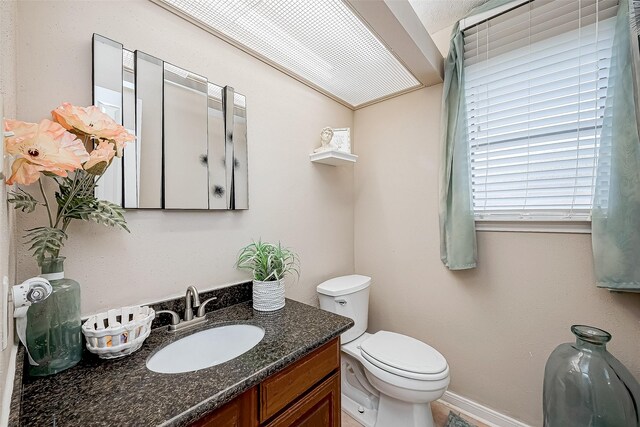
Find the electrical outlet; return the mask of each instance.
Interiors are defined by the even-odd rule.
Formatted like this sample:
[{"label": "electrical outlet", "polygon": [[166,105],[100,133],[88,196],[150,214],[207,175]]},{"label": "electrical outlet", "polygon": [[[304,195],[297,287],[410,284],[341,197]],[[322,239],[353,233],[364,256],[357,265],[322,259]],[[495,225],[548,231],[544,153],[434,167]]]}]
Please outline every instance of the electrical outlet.
[{"label": "electrical outlet", "polygon": [[1,315],[2,323],[1,340],[2,350],[6,350],[8,343],[8,328],[10,321],[8,310],[9,294],[9,279],[7,276],[3,276],[2,281],[2,293],[1,297],[2,301],[2,306]]}]

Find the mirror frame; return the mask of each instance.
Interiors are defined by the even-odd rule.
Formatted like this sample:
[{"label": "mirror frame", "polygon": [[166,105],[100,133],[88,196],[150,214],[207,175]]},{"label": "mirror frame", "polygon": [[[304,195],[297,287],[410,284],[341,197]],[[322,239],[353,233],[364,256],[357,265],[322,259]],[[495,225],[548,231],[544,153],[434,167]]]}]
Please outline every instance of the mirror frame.
[{"label": "mirror frame", "polygon": [[[179,207],[166,208],[166,187],[165,183],[166,161],[166,143],[165,128],[167,118],[164,113],[165,106],[164,77],[165,66],[168,62],[143,52],[134,50],[134,92],[135,130],[137,134],[141,128],[138,95],[138,71],[137,67],[138,53],[159,61],[162,65],[163,77],[162,85],[163,89],[161,111],[162,109],[162,174],[160,186],[161,190],[161,201],[160,206],[140,206],[140,168],[138,156],[142,146],[142,141],[136,147],[136,172],[136,202],[134,207],[128,201],[125,179],[127,174],[124,167],[127,163],[122,162],[119,168],[109,168],[114,169],[113,173],[119,173],[121,177],[119,186],[120,200],[113,201],[128,209],[215,210],[243,210],[249,208],[249,178],[248,164],[245,164],[246,176],[242,189],[237,188],[237,161],[234,156],[236,142],[234,138],[235,114],[235,91],[233,87],[216,85],[223,88],[222,109],[224,128],[224,145],[225,186],[224,191],[226,207],[214,207],[212,201],[212,193],[211,172],[207,174],[208,203],[207,208]],[[120,59],[122,62],[122,52],[125,48],[122,44],[103,36],[94,33],[92,40],[92,97],[94,105],[99,106],[99,100],[96,91],[96,75],[97,71],[95,42],[104,42],[121,49]],[[120,117],[119,124],[123,124],[124,114],[124,86],[120,92]],[[214,166],[208,157],[211,141],[207,140],[207,168]],[[247,146],[244,150],[246,156],[243,162],[248,162],[248,137],[241,142]],[[207,86],[207,121],[206,125],[208,134],[209,107],[208,84]],[[120,82],[124,83],[124,67],[120,66]],[[240,191],[244,192],[242,202],[238,202],[236,193]],[[245,101],[245,123],[246,121],[246,96]]]}]

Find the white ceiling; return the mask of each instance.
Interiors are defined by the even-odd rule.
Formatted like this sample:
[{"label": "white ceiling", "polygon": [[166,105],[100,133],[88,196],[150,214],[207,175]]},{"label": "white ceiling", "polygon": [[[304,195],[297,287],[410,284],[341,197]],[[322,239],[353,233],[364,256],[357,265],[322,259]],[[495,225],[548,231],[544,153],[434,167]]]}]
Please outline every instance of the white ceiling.
[{"label": "white ceiling", "polygon": [[451,26],[460,19],[464,17],[470,10],[479,5],[486,2],[488,0],[408,0],[420,18],[423,24],[429,33],[433,34],[441,30]]}]

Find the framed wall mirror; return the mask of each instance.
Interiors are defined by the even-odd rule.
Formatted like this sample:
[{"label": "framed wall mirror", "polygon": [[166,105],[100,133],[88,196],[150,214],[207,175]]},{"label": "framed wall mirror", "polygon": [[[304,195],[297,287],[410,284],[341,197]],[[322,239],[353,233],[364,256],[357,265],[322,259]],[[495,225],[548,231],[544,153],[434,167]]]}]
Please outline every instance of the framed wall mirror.
[{"label": "framed wall mirror", "polygon": [[[123,124],[123,98],[124,76],[123,58],[124,52],[122,44],[94,33],[93,40],[93,60],[92,64],[93,86],[93,96],[94,104],[113,119],[118,124]],[[96,188],[96,197],[118,204],[123,206],[123,176],[122,159],[116,157],[101,179],[100,183]]]},{"label": "framed wall mirror", "polygon": [[213,84],[205,77],[143,52],[124,49],[124,45],[94,33],[93,40],[93,103],[136,136],[136,141],[128,144],[122,158],[115,159],[97,190],[97,196],[121,205],[128,209],[164,209],[213,210],[248,209],[248,159],[246,98],[230,87]]},{"label": "framed wall mirror", "polygon": [[207,79],[165,62],[164,69],[164,186],[165,209],[208,209],[208,126],[208,94]]},{"label": "framed wall mirror", "polygon": [[248,191],[248,158],[247,125],[246,97],[238,93],[234,93],[233,113],[232,117],[233,119],[233,156],[234,160],[233,169],[233,179],[234,189],[233,193],[234,197],[233,204],[233,209],[248,209],[249,198]]},{"label": "framed wall mirror", "polygon": [[[135,51],[134,57],[135,65],[135,94],[136,140],[135,144],[131,144],[135,149],[135,158],[134,169],[130,167],[125,169],[125,182],[127,182],[128,175],[133,184],[124,191],[127,196],[129,191],[137,196],[129,204],[125,204],[125,208],[163,208],[163,120],[164,74],[163,61],[140,51]],[[125,159],[128,154],[125,150]]]}]

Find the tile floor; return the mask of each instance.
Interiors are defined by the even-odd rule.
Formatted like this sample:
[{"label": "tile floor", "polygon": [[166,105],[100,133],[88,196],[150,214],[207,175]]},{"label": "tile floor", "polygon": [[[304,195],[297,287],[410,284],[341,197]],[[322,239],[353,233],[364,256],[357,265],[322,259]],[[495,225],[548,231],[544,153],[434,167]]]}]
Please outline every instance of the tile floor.
[{"label": "tile floor", "polygon": [[342,414],[341,423],[341,427],[362,427],[362,425],[355,420],[346,413],[343,410]]},{"label": "tile floor", "polygon": [[[452,411],[468,422],[477,427],[491,427],[463,413],[461,413],[459,409],[442,401],[437,401],[432,403],[432,410],[434,418],[435,427],[444,427],[446,423],[450,411]],[[342,412],[342,427],[363,427],[357,421],[344,412]]]}]

